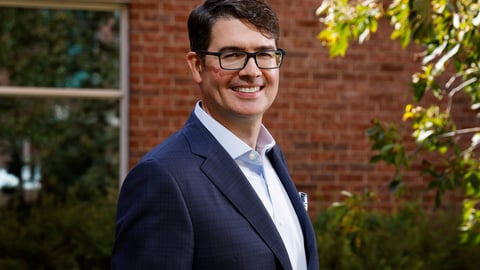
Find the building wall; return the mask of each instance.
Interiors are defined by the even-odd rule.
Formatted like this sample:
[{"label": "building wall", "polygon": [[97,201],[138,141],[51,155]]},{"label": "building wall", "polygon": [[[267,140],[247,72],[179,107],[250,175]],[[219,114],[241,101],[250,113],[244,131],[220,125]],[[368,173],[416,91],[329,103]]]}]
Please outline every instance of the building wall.
[{"label": "building wall", "polygon": [[[388,23],[383,22],[378,32],[364,45],[352,45],[345,56],[332,59],[316,37],[322,27],[313,13],[320,4],[321,0],[269,0],[280,19],[281,33],[280,46],[288,52],[282,69],[279,96],[270,111],[266,114],[264,122],[286,154],[292,176],[299,190],[308,192],[313,213],[327,206],[332,202],[341,199],[340,190],[362,191],[366,188],[379,193],[382,207],[391,207],[393,199],[387,187],[393,174],[393,169],[383,165],[373,165],[368,162],[372,154],[366,131],[373,119],[401,122],[405,104],[411,101],[410,78],[419,66],[414,54],[419,49],[412,47],[403,50],[397,41],[390,41]],[[191,79],[184,55],[189,51],[186,23],[190,10],[202,1],[170,0],[163,1],[149,0],[132,0],[130,8],[131,47],[130,56],[131,63],[130,142],[130,166],[134,165],[146,152],[182,126],[199,98],[199,91]],[[422,190],[426,186],[426,180],[413,173],[407,180],[408,185]]]}]

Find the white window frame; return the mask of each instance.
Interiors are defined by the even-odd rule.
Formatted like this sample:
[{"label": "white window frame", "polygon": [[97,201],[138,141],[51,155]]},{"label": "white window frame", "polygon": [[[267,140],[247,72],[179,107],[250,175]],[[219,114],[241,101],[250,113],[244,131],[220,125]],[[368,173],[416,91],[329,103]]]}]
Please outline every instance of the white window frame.
[{"label": "white window frame", "polygon": [[5,96],[36,97],[40,98],[44,97],[90,99],[99,99],[118,100],[120,107],[119,118],[120,116],[119,143],[119,185],[125,177],[128,171],[129,154],[128,141],[129,105],[129,70],[128,66],[129,42],[129,24],[128,7],[126,4],[131,1],[109,0],[100,1],[86,0],[68,1],[15,0],[0,0],[0,8],[5,7],[38,8],[63,9],[72,9],[102,11],[119,11],[121,15],[120,18],[120,50],[119,89],[82,89],[43,87],[0,86],[0,97]]}]

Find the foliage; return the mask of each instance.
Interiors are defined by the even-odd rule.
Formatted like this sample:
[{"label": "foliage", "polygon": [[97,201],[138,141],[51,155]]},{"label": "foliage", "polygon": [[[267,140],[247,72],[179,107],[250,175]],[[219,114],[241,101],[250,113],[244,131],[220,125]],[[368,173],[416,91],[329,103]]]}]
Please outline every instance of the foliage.
[{"label": "foliage", "polygon": [[51,197],[43,197],[42,202],[20,212],[16,209],[8,208],[0,208],[0,218],[2,222],[0,228],[0,269],[20,270],[25,269],[49,269],[53,270],[74,269],[109,269],[111,248],[114,240],[114,222],[116,200],[113,192],[108,196],[99,196],[85,200],[81,199],[84,187],[77,186],[69,189],[68,199],[63,203],[58,203]]},{"label": "foliage", "polygon": [[[21,181],[15,192],[19,197],[23,197],[24,185],[41,177],[42,193],[53,194],[57,200],[65,199],[68,188],[79,181],[90,181],[103,195],[109,187],[118,183],[118,127],[115,122],[118,115],[118,101],[11,97],[1,97],[0,102],[0,155],[9,156],[7,170]],[[6,72],[8,85],[19,86],[89,88],[117,88],[119,83],[119,64],[118,25],[115,12],[67,9],[24,8],[2,7],[0,11],[0,42],[2,46],[0,53],[0,72]],[[26,143],[31,150],[25,148]]]},{"label": "foliage", "polygon": [[[54,194],[57,199],[61,200],[66,197],[68,188],[79,181],[89,181],[98,193],[104,194],[111,186],[117,186],[118,178],[118,127],[110,125],[109,114],[117,110],[118,104],[114,101],[73,100],[13,98],[1,98],[0,103],[0,141],[7,143],[6,151],[11,157],[7,167],[9,172],[13,174],[25,184],[32,179],[26,179],[21,170],[26,167],[32,170],[36,168],[41,170],[41,193]],[[23,156],[23,144],[26,140],[34,146],[30,160],[25,160]],[[22,185],[18,185],[17,191],[22,194]]]},{"label": "foliage", "polygon": [[[19,179],[19,186],[1,189],[0,194],[11,200],[5,205],[0,205],[0,269],[108,269],[113,236],[119,161],[118,101],[57,98],[33,98],[18,96],[19,97],[0,97],[0,158],[8,157],[6,169]],[[35,8],[15,8],[1,7],[0,12],[0,72],[8,78],[0,83],[15,86],[83,88],[118,88],[119,78],[119,48],[114,36],[106,37],[102,34],[119,34],[111,23],[116,15],[109,11],[90,11]],[[26,201],[26,185],[38,177],[42,180],[39,198],[34,201]]]},{"label": "foliage", "polygon": [[326,15],[320,19],[327,27],[319,33],[318,37],[325,45],[329,47],[331,56],[344,55],[348,46],[349,39],[358,39],[360,43],[364,42],[369,36],[371,32],[376,32],[378,27],[377,20],[381,14],[381,9],[379,3],[371,0],[363,1],[361,5],[350,5],[348,0],[335,1],[333,0],[324,0],[321,5],[316,11],[317,16]]},{"label": "foliage", "polygon": [[[376,152],[371,162],[384,161],[396,168],[391,186],[394,190],[401,182],[402,175],[415,160],[421,159],[422,172],[432,178],[429,187],[437,189],[437,203],[440,203],[443,193],[447,190],[462,190],[464,194],[464,221],[461,227],[463,231],[463,241],[480,245],[480,164],[478,154],[478,148],[480,140],[480,127],[464,127],[459,129],[452,114],[455,96],[462,92],[471,98],[471,110],[478,110],[480,106],[480,2],[472,0],[395,0],[384,10],[383,1],[374,0],[340,1],[324,0],[316,13],[325,26],[318,36],[322,43],[329,47],[331,56],[344,55],[348,47],[348,43],[358,39],[360,43],[368,39],[370,34],[376,31],[380,18],[387,18],[393,27],[390,38],[399,40],[404,48],[412,41],[424,47],[421,70],[412,76],[413,97],[415,102],[420,102],[428,91],[438,100],[426,106],[407,104],[403,119],[410,122],[417,147],[409,155],[405,143],[394,125],[375,120],[372,128],[366,132],[373,143],[372,149]],[[436,155],[420,155],[420,153],[436,153]]]},{"label": "foliage", "polygon": [[[68,10],[11,8],[4,7],[0,8],[0,41],[2,45],[0,52],[0,71],[4,70],[8,72],[10,85],[19,86],[82,88],[118,88],[119,82],[119,49],[117,40],[103,37],[102,31],[115,16],[111,12]],[[114,26],[111,31],[119,31]]]},{"label": "foliage", "polygon": [[434,213],[426,213],[421,206],[411,202],[402,206],[399,210],[392,213],[373,212],[370,208],[376,201],[375,194],[366,190],[363,194],[354,194],[344,193],[345,200],[332,206],[319,214],[314,222],[320,258],[320,268],[325,270],[332,269],[339,270],[346,269],[351,270],[384,269],[423,269],[448,270],[457,269],[470,270],[477,269],[480,262],[479,256],[480,246],[462,245],[458,240],[458,226],[461,221],[461,217],[453,211],[438,211]]}]

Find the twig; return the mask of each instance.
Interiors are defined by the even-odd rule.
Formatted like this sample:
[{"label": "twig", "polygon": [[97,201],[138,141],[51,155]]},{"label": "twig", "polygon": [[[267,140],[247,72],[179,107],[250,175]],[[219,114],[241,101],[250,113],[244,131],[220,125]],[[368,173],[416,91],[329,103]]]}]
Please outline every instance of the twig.
[{"label": "twig", "polygon": [[470,79],[466,81],[465,81],[450,91],[449,95],[447,110],[447,112],[450,112],[452,106],[453,100],[453,96],[458,92],[467,86],[477,81],[477,77],[474,77]]},{"label": "twig", "polygon": [[449,132],[439,135],[439,137],[443,138],[448,137],[452,137],[456,135],[461,135],[471,133],[480,132],[480,127],[472,127],[474,128],[470,128],[462,129],[458,130]]}]

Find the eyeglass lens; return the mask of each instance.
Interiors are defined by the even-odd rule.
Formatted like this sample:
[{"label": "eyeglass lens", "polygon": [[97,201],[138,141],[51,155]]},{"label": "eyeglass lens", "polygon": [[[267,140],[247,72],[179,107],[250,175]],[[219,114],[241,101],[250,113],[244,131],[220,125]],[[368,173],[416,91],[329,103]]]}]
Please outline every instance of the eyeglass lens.
[{"label": "eyeglass lens", "polygon": [[249,53],[240,51],[236,52],[222,52],[219,57],[220,61],[221,67],[225,69],[243,69],[246,65],[249,59],[252,57],[254,58],[256,63],[259,68],[267,69],[271,69],[278,68],[282,61],[283,56],[281,52],[274,50],[266,50],[253,53]]}]

